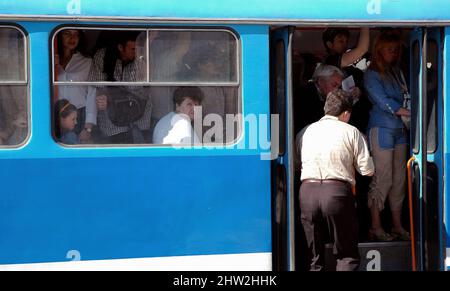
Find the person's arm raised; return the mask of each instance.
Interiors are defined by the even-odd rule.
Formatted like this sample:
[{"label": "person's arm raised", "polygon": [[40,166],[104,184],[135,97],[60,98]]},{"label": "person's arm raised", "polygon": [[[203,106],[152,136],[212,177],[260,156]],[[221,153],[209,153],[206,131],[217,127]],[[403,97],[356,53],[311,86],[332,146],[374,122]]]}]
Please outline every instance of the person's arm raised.
[{"label": "person's arm raised", "polygon": [[357,47],[343,54],[341,60],[341,68],[347,67],[359,59],[369,50],[370,38],[370,33],[369,28],[361,28],[358,42]]}]

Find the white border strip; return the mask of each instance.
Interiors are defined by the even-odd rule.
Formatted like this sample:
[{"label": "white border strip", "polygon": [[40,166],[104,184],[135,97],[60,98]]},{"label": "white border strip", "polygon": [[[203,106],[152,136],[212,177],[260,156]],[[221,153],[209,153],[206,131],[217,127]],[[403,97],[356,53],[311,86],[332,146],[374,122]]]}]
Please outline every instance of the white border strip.
[{"label": "white border strip", "polygon": [[0,271],[85,271],[89,270],[102,271],[269,271],[272,267],[272,253],[251,253],[248,254],[210,255],[167,257],[128,259],[108,260],[86,261],[77,261],[50,263],[23,264],[7,265],[0,265]]},{"label": "white border strip", "polygon": [[450,271],[450,248],[447,248],[446,250],[446,254],[445,267],[447,271]]}]

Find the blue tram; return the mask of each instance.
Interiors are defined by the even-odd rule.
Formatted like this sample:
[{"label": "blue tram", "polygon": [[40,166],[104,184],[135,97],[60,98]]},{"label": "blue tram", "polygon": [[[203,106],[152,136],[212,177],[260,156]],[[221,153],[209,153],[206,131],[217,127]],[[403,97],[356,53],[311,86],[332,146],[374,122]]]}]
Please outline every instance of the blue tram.
[{"label": "blue tram", "polygon": [[[299,270],[304,252],[296,242],[297,220],[294,159],[293,94],[295,51],[317,51],[323,48],[313,42],[325,27],[345,26],[357,31],[359,27],[369,27],[374,31],[387,26],[405,29],[405,41],[409,56],[408,71],[412,102],[411,154],[415,159],[410,162],[411,216],[406,218],[415,232],[411,244],[375,244],[361,242],[362,269],[450,270],[449,197],[447,182],[449,140],[445,135],[449,107],[447,103],[449,72],[450,0],[293,1],[234,1],[142,1],[115,2],[107,0],[23,1],[0,0],[0,182],[0,270],[35,269],[219,270]],[[120,87],[145,94],[152,104],[148,138],[143,142],[112,142],[99,132],[87,141],[69,145],[56,139],[53,106],[64,93],[96,90],[95,95]],[[125,32],[136,34],[135,59],[142,74],[112,80],[105,78],[62,76],[63,49],[56,44],[64,31],[83,32],[86,54],[93,67],[98,49]],[[201,88],[204,93],[202,104],[203,113],[211,117],[199,123],[201,143],[189,146],[152,143],[151,133],[156,123],[175,107],[172,99],[175,89],[182,86]],[[390,261],[389,252],[399,253],[399,249],[406,254],[399,262]],[[100,128],[101,112],[95,112],[93,123]],[[90,119],[87,101],[85,123]]]}]

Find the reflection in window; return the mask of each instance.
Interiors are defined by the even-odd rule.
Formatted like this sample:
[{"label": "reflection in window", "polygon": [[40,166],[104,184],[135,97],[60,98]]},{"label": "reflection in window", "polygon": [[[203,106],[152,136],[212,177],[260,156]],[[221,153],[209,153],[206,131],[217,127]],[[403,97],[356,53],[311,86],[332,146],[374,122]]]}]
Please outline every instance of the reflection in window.
[{"label": "reflection in window", "polygon": [[412,46],[413,48],[412,59],[412,75],[411,73],[412,78],[411,89],[412,97],[411,101],[412,107],[412,122],[411,127],[414,131],[412,135],[413,152],[418,155],[420,147],[420,127],[418,126],[420,123],[420,115],[418,114],[419,102],[419,89],[420,67],[421,63],[419,42],[415,40]]},{"label": "reflection in window", "polygon": [[[226,114],[236,115],[241,112],[238,89],[237,40],[231,33],[225,31],[147,30],[113,30],[64,28],[55,34],[54,57],[54,129],[59,132],[54,132],[55,139],[64,144],[169,144],[158,138],[154,140],[154,130],[160,120],[173,113],[178,113],[177,106],[186,105],[174,103],[174,94],[179,91],[190,92],[197,87],[201,101],[193,104],[202,106],[199,114],[204,118],[194,126],[194,120],[188,118],[183,124],[189,124],[192,128],[191,137],[197,137],[196,143],[229,143],[236,139],[240,130],[239,117],[235,117],[236,122],[226,128]],[[65,139],[58,110],[61,100],[69,102],[69,107],[77,109],[75,129],[66,129],[74,132],[75,138]],[[183,96],[185,100],[198,101],[195,96]],[[60,57],[68,52],[68,56]]]},{"label": "reflection in window", "polygon": [[237,82],[236,53],[236,40],[229,32],[205,31],[192,32],[182,31],[150,31],[154,38],[150,45],[150,55],[151,81],[158,82]]},{"label": "reflection in window", "polygon": [[28,96],[25,60],[25,39],[22,33],[15,28],[0,27],[0,67],[2,68],[0,71],[0,146],[16,146],[22,144],[27,138],[29,131],[28,104]]},{"label": "reflection in window", "polygon": [[0,81],[4,82],[7,81],[15,82],[22,81],[26,81],[25,57],[25,53],[24,48],[25,42],[23,34],[19,31],[15,29],[11,28],[0,28],[0,68],[1,66],[0,75]]},{"label": "reflection in window", "polygon": [[437,117],[438,91],[438,57],[439,55],[437,42],[432,39],[428,40],[427,55],[427,66],[426,70],[427,74],[427,120],[427,147],[428,153],[432,153],[436,151],[437,146],[438,142],[438,134]]}]

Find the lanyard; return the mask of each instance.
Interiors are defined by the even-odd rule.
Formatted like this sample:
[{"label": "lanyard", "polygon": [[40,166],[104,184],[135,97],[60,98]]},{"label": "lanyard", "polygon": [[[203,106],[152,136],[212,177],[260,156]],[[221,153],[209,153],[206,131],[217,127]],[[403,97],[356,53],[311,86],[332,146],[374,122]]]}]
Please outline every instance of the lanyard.
[{"label": "lanyard", "polygon": [[[393,77],[395,81],[399,86],[401,89],[403,94],[408,94],[408,87],[407,87],[405,79],[402,71],[399,68],[399,74],[398,74],[393,70],[395,69],[391,69],[391,74]],[[400,74],[400,79],[399,77]]]}]

